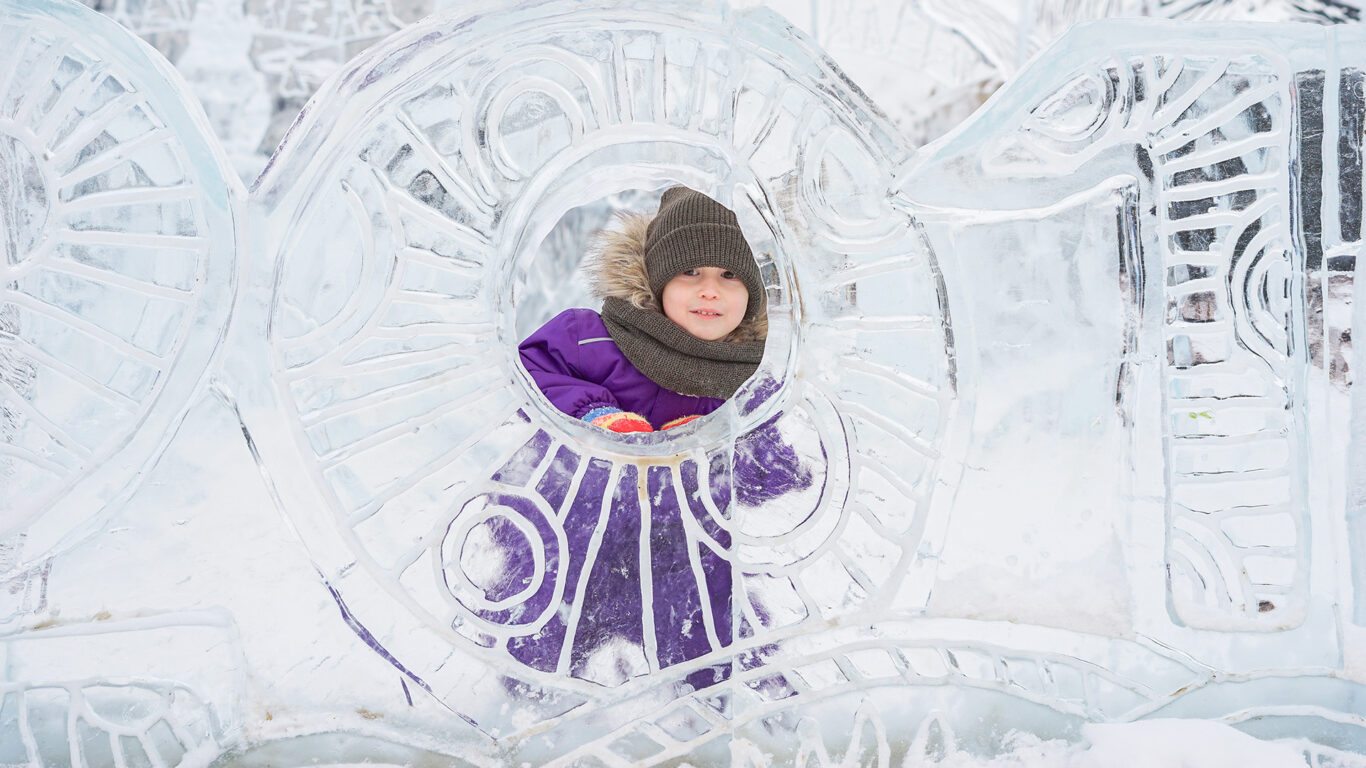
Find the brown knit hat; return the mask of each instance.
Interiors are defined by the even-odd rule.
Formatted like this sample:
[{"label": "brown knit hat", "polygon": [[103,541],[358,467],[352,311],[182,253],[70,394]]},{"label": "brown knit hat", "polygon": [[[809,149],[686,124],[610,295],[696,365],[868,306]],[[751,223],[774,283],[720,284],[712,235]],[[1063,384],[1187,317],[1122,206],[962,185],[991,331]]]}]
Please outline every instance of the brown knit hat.
[{"label": "brown knit hat", "polygon": [[685,270],[703,267],[716,267],[732,271],[748,289],[747,319],[763,309],[763,286],[755,260],[734,213],[706,195],[685,187],[678,186],[666,190],[662,196],[657,214],[647,227],[645,247],[645,265],[650,287],[661,307],[663,289],[670,280]]}]

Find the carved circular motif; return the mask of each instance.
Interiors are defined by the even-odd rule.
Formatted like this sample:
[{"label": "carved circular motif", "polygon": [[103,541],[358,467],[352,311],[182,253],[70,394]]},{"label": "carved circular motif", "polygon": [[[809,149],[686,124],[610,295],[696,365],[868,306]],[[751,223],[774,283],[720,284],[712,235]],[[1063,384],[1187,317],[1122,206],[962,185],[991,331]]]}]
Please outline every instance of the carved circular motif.
[{"label": "carved circular motif", "polygon": [[544,504],[525,497],[506,494],[476,496],[464,505],[451,524],[442,542],[442,584],[466,611],[466,620],[478,618],[481,630],[509,634],[527,634],[541,628],[549,618],[548,612],[557,605],[563,591],[563,575],[553,566],[566,550],[565,532]]},{"label": "carved circular motif", "polygon": [[[847,613],[896,590],[924,528],[953,386],[940,279],[928,246],[887,201],[891,170],[909,152],[859,94],[830,86],[818,54],[759,11],[730,16],[686,5],[663,11],[552,3],[477,19],[428,22],[374,51],[315,102],[255,191],[279,240],[269,328],[273,406],[243,411],[268,463],[299,468],[315,495],[291,512],[349,614],[366,626],[390,626],[374,642],[437,695],[461,689],[468,665],[423,663],[440,642],[510,676],[552,689],[591,692],[666,670],[702,686],[721,677],[744,624],[744,644]],[[542,242],[566,212],[631,189],[658,189],[674,182],[700,188],[735,208],[757,255],[769,297],[768,352],[760,371],[719,412],[677,430],[624,440],[573,421],[543,400],[516,361],[520,312],[547,309],[526,295]]]},{"label": "carved circular motif", "polygon": [[81,526],[128,490],[174,430],[220,342],[234,293],[236,243],[228,180],[202,121],[184,106],[193,103],[164,62],[150,62],[128,33],[98,14],[78,6],[6,6],[0,60],[0,220],[3,224],[0,294],[0,473],[7,491],[0,495],[0,539],[23,531],[23,553],[10,565],[20,571],[80,532]]}]

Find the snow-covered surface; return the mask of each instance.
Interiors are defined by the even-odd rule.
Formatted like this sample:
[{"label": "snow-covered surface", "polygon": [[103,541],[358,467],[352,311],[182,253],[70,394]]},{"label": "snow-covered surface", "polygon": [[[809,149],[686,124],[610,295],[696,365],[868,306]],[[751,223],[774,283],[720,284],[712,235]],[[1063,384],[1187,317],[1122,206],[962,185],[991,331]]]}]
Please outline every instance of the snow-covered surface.
[{"label": "snow-covered surface", "polygon": [[[1086,725],[1079,742],[1043,741],[1024,735],[1019,736],[1007,752],[986,759],[959,752],[948,752],[936,764],[944,768],[1281,768],[1305,765],[1304,745],[1291,740],[1270,743],[1249,736],[1225,724],[1205,721],[1183,720],[1151,720],[1133,723]],[[1322,764],[1349,768],[1366,764],[1366,757],[1341,753],[1322,757]]]}]

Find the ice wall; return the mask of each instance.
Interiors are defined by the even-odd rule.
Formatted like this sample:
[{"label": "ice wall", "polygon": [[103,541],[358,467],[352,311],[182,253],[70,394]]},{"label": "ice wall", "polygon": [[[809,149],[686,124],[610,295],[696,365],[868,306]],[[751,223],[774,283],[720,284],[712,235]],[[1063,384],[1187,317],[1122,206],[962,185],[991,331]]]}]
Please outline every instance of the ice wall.
[{"label": "ice wall", "polygon": [[[1206,0],[1174,2],[1095,0],[1064,0],[945,2],[937,0],[884,0],[851,3],[834,0],[742,0],[735,7],[767,7],[779,13],[818,44],[887,113],[903,137],[916,146],[939,137],[963,120],[1033,55],[1075,23],[1106,18],[1166,18],[1186,20],[1256,20],[1338,23],[1362,21],[1362,0]],[[82,0],[143,38],[178,68],[202,106],[235,171],[247,184],[254,180],[309,97],[349,59],[386,36],[430,14],[470,10],[475,5],[447,0],[186,0],[182,2],[131,0]]]},{"label": "ice wall", "polygon": [[[316,95],[248,195],[181,79],[156,55],[108,20],[71,3],[6,3],[0,189],[6,236],[0,365],[4,422],[0,756],[10,763],[259,765],[353,762],[591,764],[913,764],[958,748],[989,755],[1007,747],[1007,731],[1078,740],[1084,724],[1170,717],[1220,719],[1265,739],[1290,739],[1314,766],[1366,756],[1360,453],[1360,394],[1351,392],[1351,289],[1361,240],[1362,28],[1113,22],[1074,29],[957,131],[919,152],[813,43],[770,11],[713,5],[549,2],[485,8],[416,24],[352,61]],[[718,414],[666,434],[619,439],[569,421],[547,404],[514,361],[516,340],[583,292],[568,281],[591,227],[675,182],[702,188],[735,208],[762,264],[772,329],[762,370]]]}]

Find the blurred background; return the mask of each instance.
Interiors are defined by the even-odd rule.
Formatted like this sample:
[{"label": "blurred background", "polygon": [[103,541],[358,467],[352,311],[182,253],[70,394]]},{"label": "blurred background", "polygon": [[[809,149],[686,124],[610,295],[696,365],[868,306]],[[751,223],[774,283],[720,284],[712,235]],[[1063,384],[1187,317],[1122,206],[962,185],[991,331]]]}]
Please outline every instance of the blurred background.
[{"label": "blurred background", "polygon": [[[769,6],[814,40],[877,105],[881,106],[914,147],[928,143],[960,123],[1032,57],[1075,23],[1106,18],[1139,17],[1203,20],[1294,21],[1327,24],[1361,21],[1366,0],[946,0],[773,0],[736,0],[731,7]],[[488,4],[463,0],[84,0],[85,4],[119,22],[157,49],[178,68],[200,101],[239,175],[250,186],[308,99],[343,63],[383,38],[431,14],[468,11]]]}]

